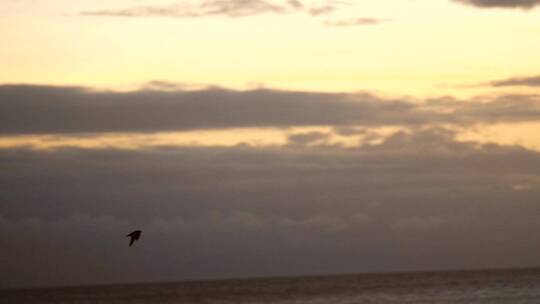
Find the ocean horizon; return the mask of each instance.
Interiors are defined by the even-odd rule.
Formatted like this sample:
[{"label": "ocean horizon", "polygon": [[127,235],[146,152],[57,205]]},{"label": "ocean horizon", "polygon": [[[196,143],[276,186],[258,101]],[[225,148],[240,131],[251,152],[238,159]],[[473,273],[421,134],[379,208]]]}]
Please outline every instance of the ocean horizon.
[{"label": "ocean horizon", "polygon": [[388,272],[277,277],[266,277],[196,280],[171,282],[132,283],[120,284],[51,287],[12,288],[0,290],[0,303],[41,303],[45,304],[70,303],[208,303],[332,303],[340,304],[357,303],[509,303],[537,303],[540,299],[540,268],[519,268],[514,269],[464,270]]}]

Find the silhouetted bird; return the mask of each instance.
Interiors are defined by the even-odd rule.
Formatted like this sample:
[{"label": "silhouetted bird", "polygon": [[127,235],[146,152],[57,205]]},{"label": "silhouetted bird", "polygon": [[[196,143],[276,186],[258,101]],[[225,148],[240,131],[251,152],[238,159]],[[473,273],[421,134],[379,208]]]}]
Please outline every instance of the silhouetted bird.
[{"label": "silhouetted bird", "polygon": [[126,237],[130,237],[131,239],[129,245],[131,247],[134,242],[134,241],[139,239],[141,235],[142,231],[140,230],[135,230],[127,235]]}]

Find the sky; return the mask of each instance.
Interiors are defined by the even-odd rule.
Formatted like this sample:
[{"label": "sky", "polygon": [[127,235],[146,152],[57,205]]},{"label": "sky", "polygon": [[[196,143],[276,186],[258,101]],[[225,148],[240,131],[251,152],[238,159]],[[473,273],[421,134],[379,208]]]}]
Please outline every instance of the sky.
[{"label": "sky", "polygon": [[[96,1],[50,0],[4,0],[0,9],[0,288],[191,280],[195,279],[480,268],[539,267],[540,227],[540,6],[539,0],[186,0],[118,0]],[[135,229],[143,230],[142,238],[130,248],[125,235]]]}]

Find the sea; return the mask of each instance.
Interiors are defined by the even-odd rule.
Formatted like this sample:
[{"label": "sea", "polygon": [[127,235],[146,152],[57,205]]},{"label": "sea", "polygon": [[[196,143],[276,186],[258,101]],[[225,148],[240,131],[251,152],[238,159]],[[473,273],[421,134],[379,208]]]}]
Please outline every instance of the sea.
[{"label": "sea", "polygon": [[251,304],[265,303],[296,304],[348,304],[379,303],[424,304],[477,303],[510,304],[540,303],[540,269],[457,271],[343,275],[277,278],[238,279],[189,282],[117,285],[76,287],[0,290],[0,303],[33,303],[52,304],[79,303],[120,304],[188,303]]}]

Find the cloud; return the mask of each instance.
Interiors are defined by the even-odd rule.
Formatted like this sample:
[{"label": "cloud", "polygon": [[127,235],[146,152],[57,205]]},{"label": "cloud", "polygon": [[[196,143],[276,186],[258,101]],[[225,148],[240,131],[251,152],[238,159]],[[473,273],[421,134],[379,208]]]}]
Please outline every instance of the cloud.
[{"label": "cloud", "polygon": [[382,98],[364,93],[333,93],[290,91],[263,89],[239,91],[213,87],[201,89],[183,89],[166,82],[153,82],[151,87],[133,92],[109,92],[91,90],[86,88],[21,85],[0,85],[0,135],[27,134],[98,133],[107,132],[150,132],[259,127],[329,126],[340,127],[407,126],[411,127],[438,124],[450,124],[461,127],[484,123],[537,121],[540,117],[540,95],[507,95],[495,97],[475,98],[464,101],[448,98],[430,99],[420,102],[403,99]]},{"label": "cloud", "polygon": [[512,122],[532,122],[537,121],[540,117],[540,96],[532,95],[503,95],[487,100],[478,100],[458,109],[453,112],[454,115],[479,119],[485,123]]},{"label": "cloud", "polygon": [[79,14],[86,16],[138,17],[160,17],[183,18],[191,18],[212,16],[243,17],[252,16],[271,13],[276,14],[282,14],[294,12],[304,12],[313,16],[328,14],[336,10],[341,3],[328,2],[328,4],[318,5],[308,5],[296,0],[283,1],[279,2],[262,0],[206,0],[201,2],[180,2],[173,4],[162,6],[140,6],[122,9],[84,11]]},{"label": "cloud", "polygon": [[395,229],[435,229],[442,225],[443,225],[447,222],[445,220],[439,217],[431,216],[421,217],[415,216],[411,216],[413,217],[399,219],[395,224]]},{"label": "cloud", "polygon": [[166,91],[189,90],[198,89],[202,89],[203,87],[193,84],[181,83],[159,80],[155,80],[144,83],[141,87],[141,90],[149,90]]},{"label": "cloud", "polygon": [[355,18],[353,19],[337,21],[327,21],[324,23],[326,26],[339,27],[353,26],[368,25],[374,25],[379,24],[383,22],[386,22],[387,20],[371,18]]},{"label": "cloud", "polygon": [[[4,287],[15,286],[173,280],[198,278],[397,270],[507,266],[538,266],[535,235],[528,232],[540,229],[537,198],[540,192],[540,153],[519,147],[456,141],[454,131],[438,128],[417,128],[391,134],[379,143],[351,148],[327,145],[268,147],[199,147],[136,149],[80,149],[68,148],[45,151],[21,148],[0,150],[0,202],[0,270],[0,281]],[[128,247],[124,235],[134,228],[143,229],[143,237],[135,248]],[[515,185],[527,185],[527,191],[516,191]],[[501,246],[512,250],[500,251]]]},{"label": "cloud", "polygon": [[331,135],[331,134],[323,132],[318,132],[314,131],[312,132],[298,133],[292,134],[288,136],[288,141],[290,144],[299,145],[304,145],[323,142],[329,139]]},{"label": "cloud", "polygon": [[338,134],[342,136],[350,136],[363,135],[369,132],[369,130],[361,128],[350,126],[341,126],[339,127],[335,127],[333,131]]},{"label": "cloud", "polygon": [[200,90],[189,90],[165,91],[147,90],[126,93],[90,91],[82,88],[67,87],[17,86],[0,86],[0,133],[9,134],[95,132],[148,132],[172,130],[185,130],[239,127],[269,127],[350,124],[358,123],[369,124],[379,124],[412,123],[424,119],[415,114],[415,107],[408,102],[389,100],[384,101],[368,94],[344,94],[299,92],[264,89],[237,91],[218,88],[211,88]]},{"label": "cloud", "polygon": [[314,6],[308,9],[308,13],[313,16],[317,16],[327,14],[329,14],[337,10],[337,7],[333,5],[324,5],[322,6]]},{"label": "cloud", "polygon": [[140,6],[132,8],[116,10],[109,10],[87,11],[81,13],[82,15],[93,16],[108,16],[131,17],[162,17],[189,18],[207,16],[217,16],[240,17],[249,16],[267,13],[284,13],[287,7],[273,4],[267,1],[261,0],[206,0],[195,6],[189,4],[181,3],[164,6]]},{"label": "cloud", "polygon": [[527,9],[531,8],[540,4],[540,0],[453,0],[455,1],[474,6],[484,8],[520,8]]},{"label": "cloud", "polygon": [[489,83],[487,83],[491,86],[497,87],[514,86],[523,86],[536,87],[540,87],[540,76],[532,76],[530,77],[518,77],[500,80],[493,81]]}]

